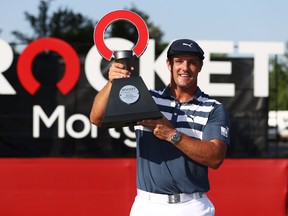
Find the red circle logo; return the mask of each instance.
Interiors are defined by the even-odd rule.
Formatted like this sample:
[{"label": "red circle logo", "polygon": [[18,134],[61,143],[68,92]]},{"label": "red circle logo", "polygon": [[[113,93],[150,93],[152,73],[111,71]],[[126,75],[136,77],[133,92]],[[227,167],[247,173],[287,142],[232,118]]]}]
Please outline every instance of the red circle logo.
[{"label": "red circle logo", "polygon": [[76,84],[79,78],[80,72],[80,64],[79,59],[77,54],[71,46],[65,42],[59,39],[48,37],[44,38],[38,39],[32,42],[27,46],[19,57],[17,65],[17,74],[20,82],[26,91],[33,95],[38,89],[41,85],[35,78],[33,74],[32,68],[32,64],[35,57],[41,52],[45,50],[51,50],[61,55],[65,63],[66,68],[64,74],[62,78],[57,84],[58,89],[60,90],[63,95],[67,94]]}]

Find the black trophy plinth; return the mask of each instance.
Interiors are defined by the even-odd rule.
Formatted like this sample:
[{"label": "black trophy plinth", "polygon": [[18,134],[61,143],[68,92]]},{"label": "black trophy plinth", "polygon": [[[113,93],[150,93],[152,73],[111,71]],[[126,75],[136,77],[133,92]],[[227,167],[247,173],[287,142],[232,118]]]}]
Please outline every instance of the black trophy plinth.
[{"label": "black trophy plinth", "polygon": [[122,127],[127,126],[134,125],[137,121],[145,119],[154,119],[161,118],[162,115],[154,101],[141,77],[136,77],[118,79],[114,79],[110,93],[107,106],[104,117],[102,122],[102,126],[110,128],[113,127]]}]

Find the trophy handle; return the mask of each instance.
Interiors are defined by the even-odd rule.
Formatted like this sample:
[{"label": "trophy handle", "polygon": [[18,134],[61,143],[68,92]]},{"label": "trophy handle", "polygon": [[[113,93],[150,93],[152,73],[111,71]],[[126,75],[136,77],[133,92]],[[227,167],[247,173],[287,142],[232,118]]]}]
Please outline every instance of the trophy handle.
[{"label": "trophy handle", "polygon": [[122,63],[125,67],[126,70],[130,71],[131,65],[132,62],[134,57],[133,55],[133,51],[129,50],[122,50],[120,51],[114,51],[114,55],[115,61],[116,62]]}]

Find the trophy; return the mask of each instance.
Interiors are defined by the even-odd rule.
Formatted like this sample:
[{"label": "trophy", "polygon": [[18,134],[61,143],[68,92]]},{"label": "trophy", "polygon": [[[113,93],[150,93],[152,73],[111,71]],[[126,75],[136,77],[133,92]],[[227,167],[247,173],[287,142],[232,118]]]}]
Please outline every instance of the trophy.
[{"label": "trophy", "polygon": [[[99,52],[106,60],[110,60],[113,58],[115,62],[119,62],[123,64],[127,70],[130,70],[132,62],[135,56],[140,57],[146,48],[149,37],[147,26],[141,17],[131,11],[125,10],[119,10],[110,13],[103,17],[98,23],[95,28],[94,35],[94,42]],[[148,119],[154,119],[161,118],[162,115],[149,92],[144,82],[140,76],[133,76],[129,78],[114,79],[112,85],[107,105],[101,126],[109,128],[112,127],[121,127],[133,125],[139,120]],[[117,50],[113,52],[106,47],[103,38],[103,34],[107,26],[116,19],[124,19],[129,21],[136,25],[139,37],[136,46],[131,50]]]}]

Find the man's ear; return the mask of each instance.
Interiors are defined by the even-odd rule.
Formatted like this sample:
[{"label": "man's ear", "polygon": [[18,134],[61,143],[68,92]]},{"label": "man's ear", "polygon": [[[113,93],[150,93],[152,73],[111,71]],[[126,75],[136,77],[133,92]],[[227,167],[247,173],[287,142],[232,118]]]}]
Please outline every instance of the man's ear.
[{"label": "man's ear", "polygon": [[169,71],[171,71],[171,65],[169,59],[167,57],[166,62],[167,66]]},{"label": "man's ear", "polygon": [[203,61],[202,60],[199,66],[199,70],[198,72],[199,74],[202,70],[203,65]]}]

